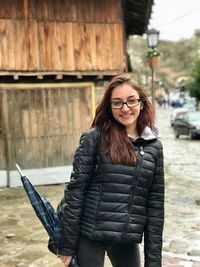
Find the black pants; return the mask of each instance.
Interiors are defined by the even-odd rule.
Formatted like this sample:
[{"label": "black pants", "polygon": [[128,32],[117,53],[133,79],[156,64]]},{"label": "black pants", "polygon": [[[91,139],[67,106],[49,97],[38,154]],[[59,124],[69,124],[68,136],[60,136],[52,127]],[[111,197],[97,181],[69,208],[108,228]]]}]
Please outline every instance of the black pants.
[{"label": "black pants", "polygon": [[111,262],[113,267],[141,267],[140,261],[140,257],[139,246],[137,243],[131,244],[116,244],[111,246],[105,243],[101,242],[93,241],[83,238],[81,238],[80,241],[77,256],[77,260],[80,267],[104,267],[105,250]]}]

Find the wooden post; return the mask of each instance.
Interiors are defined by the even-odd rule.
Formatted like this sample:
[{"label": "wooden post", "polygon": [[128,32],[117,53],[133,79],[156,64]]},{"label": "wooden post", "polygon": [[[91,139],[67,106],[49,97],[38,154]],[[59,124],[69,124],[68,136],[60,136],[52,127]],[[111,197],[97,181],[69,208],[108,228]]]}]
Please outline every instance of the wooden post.
[{"label": "wooden post", "polygon": [[8,123],[8,108],[7,97],[7,93],[4,89],[3,91],[2,96],[2,130],[3,138],[5,141],[5,154],[6,162],[7,180],[7,187],[11,186],[10,185],[10,145],[9,140]]}]

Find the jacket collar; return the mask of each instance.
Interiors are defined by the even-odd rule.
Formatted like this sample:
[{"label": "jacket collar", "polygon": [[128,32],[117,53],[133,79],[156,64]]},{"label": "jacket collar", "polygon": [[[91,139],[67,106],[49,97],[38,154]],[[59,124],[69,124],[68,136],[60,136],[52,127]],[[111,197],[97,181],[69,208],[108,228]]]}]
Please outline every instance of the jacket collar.
[{"label": "jacket collar", "polygon": [[160,138],[160,133],[158,129],[154,124],[151,130],[150,126],[145,128],[140,136],[140,138],[141,138],[147,141],[154,140],[158,138],[159,136]]}]

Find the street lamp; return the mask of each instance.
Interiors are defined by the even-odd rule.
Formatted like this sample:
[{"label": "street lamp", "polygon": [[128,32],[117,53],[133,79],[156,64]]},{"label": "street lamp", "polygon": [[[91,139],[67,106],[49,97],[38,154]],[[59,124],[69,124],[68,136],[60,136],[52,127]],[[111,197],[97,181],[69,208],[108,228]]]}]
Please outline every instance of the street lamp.
[{"label": "street lamp", "polygon": [[147,33],[147,39],[148,47],[154,49],[158,46],[159,36],[159,31],[156,31],[158,30],[151,28],[153,29],[148,30]]},{"label": "street lamp", "polygon": [[[152,51],[152,59],[151,57],[152,61],[156,55],[157,57],[156,48],[158,46],[159,36],[159,31],[156,31],[158,30],[151,28],[153,29],[148,30],[147,33],[147,40],[148,46]],[[154,68],[155,68],[154,64],[152,64],[150,65],[151,71],[151,89],[152,103],[154,104],[155,99],[154,92]]]}]

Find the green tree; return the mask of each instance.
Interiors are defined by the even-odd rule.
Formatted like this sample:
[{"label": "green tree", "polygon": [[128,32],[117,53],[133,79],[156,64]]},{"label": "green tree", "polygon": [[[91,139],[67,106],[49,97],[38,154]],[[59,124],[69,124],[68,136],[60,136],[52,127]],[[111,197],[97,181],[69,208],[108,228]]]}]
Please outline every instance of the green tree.
[{"label": "green tree", "polygon": [[191,80],[187,82],[186,86],[189,91],[190,91],[190,95],[197,98],[198,101],[200,101],[200,59],[197,59],[195,62],[191,71],[191,75],[192,79]]}]

